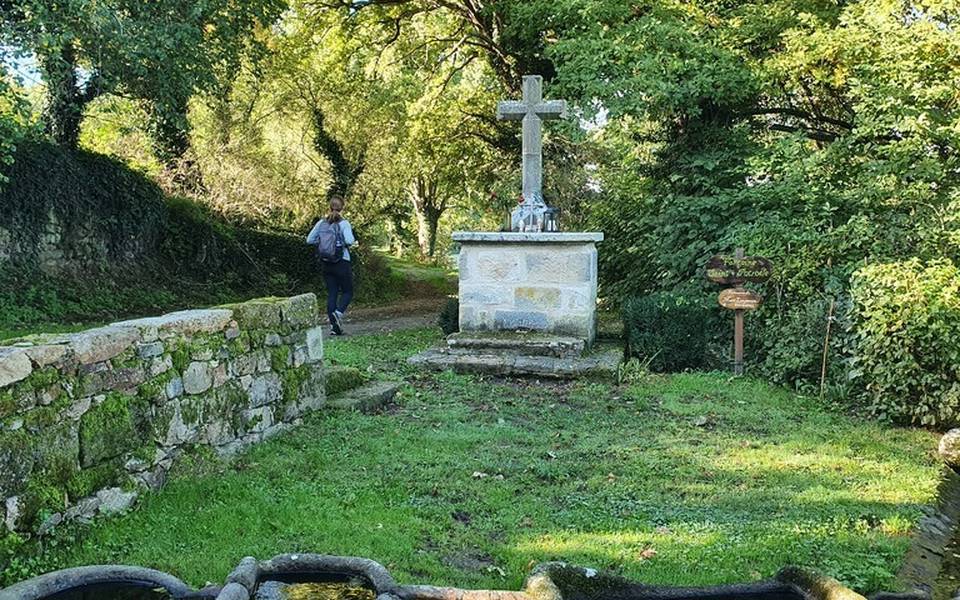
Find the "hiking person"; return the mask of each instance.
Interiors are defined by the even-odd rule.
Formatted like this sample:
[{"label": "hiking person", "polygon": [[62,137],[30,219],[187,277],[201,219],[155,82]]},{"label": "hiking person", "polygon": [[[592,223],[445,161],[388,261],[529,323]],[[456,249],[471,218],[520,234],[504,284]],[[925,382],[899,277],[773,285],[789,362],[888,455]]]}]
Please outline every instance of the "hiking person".
[{"label": "hiking person", "polygon": [[327,311],[332,335],[343,335],[343,317],[353,296],[353,280],[351,258],[348,247],[357,243],[350,224],[341,214],[344,207],[344,202],[341,196],[332,196],[329,202],[329,213],[315,225],[307,237],[307,244],[317,245],[317,255],[327,290]]}]

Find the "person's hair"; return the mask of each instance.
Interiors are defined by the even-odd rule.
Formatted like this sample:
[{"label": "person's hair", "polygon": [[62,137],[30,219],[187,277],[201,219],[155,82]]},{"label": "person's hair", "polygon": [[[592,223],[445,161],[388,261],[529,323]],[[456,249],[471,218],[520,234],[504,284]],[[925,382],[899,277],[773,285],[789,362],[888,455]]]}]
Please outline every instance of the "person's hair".
[{"label": "person's hair", "polygon": [[325,218],[328,223],[335,223],[343,219],[340,213],[344,207],[344,201],[342,197],[338,196],[332,196],[329,200],[329,206],[330,210]]}]

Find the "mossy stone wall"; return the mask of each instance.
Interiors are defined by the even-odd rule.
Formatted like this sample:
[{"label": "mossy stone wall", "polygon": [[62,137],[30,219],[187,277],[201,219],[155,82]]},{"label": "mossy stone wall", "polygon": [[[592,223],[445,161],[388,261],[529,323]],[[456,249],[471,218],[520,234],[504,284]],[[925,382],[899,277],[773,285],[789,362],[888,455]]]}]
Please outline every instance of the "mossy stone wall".
[{"label": "mossy stone wall", "polygon": [[122,511],[134,501],[139,491],[161,485],[168,470],[185,451],[202,446],[226,456],[297,424],[303,415],[325,404],[322,336],[315,295],[308,294],[289,298],[267,298],[213,309],[184,311],[157,317],[123,322],[74,334],[30,336],[0,347],[0,515],[5,529],[15,532],[44,532],[62,521]]}]

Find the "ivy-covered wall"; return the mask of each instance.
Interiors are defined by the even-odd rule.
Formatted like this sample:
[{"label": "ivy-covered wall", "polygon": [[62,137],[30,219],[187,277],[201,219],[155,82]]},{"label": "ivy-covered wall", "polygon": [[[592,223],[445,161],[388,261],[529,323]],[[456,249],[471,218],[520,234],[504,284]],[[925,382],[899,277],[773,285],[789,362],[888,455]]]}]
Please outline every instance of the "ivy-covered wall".
[{"label": "ivy-covered wall", "polygon": [[9,179],[0,196],[0,269],[38,268],[48,274],[83,273],[90,270],[104,270],[110,265],[133,267],[156,256],[162,240],[167,217],[163,192],[145,176],[108,157],[89,152],[68,150],[45,143],[24,141],[17,150],[16,160],[5,172]]},{"label": "ivy-covered wall", "polygon": [[161,485],[169,468],[186,450],[203,446],[225,456],[298,424],[301,417],[325,403],[322,336],[315,295],[307,294],[288,298],[267,298],[212,309],[183,311],[152,318],[127,321],[74,334],[30,336],[0,347],[0,515],[8,531],[41,533],[67,519],[86,519],[127,509],[140,491]]}]

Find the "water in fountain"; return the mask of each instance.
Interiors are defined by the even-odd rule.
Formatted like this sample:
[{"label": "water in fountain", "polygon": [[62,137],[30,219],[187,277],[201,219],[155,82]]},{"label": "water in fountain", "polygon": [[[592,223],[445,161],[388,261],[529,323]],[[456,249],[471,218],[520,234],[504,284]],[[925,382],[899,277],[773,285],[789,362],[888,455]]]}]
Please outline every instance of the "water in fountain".
[{"label": "water in fountain", "polygon": [[256,600],[375,600],[376,596],[374,591],[366,587],[350,582],[295,583],[287,583],[276,581],[267,581],[260,584],[257,589]]},{"label": "water in fountain", "polygon": [[129,583],[105,583],[80,586],[72,589],[62,591],[47,597],[43,600],[102,600],[106,599],[115,600],[172,600],[173,596],[164,588],[155,588]]}]

